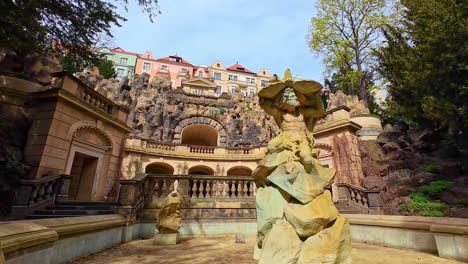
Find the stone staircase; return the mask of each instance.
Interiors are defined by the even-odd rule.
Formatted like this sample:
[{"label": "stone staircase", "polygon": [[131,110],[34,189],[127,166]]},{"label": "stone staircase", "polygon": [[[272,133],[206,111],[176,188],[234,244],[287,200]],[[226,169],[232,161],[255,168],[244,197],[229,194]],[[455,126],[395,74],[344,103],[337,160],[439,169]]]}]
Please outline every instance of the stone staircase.
[{"label": "stone staircase", "polygon": [[115,214],[118,204],[110,202],[101,202],[79,201],[68,201],[60,202],[56,201],[53,205],[48,206],[43,209],[35,211],[31,214],[26,216],[25,219],[38,219],[51,218],[72,217],[98,215]]}]

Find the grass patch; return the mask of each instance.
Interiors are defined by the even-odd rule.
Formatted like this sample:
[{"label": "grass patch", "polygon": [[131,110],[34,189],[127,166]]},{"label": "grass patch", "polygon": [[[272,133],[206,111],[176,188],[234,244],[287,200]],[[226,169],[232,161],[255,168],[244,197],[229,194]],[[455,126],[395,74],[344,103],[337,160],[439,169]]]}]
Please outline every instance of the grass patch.
[{"label": "grass patch", "polygon": [[410,194],[409,197],[415,202],[424,202],[424,203],[428,201],[429,201],[429,196],[428,198],[425,194],[421,193],[412,193],[414,194]]},{"label": "grass patch", "polygon": [[427,185],[424,185],[420,187],[420,191],[425,194],[432,196],[436,195],[445,190],[449,188],[453,185],[452,183],[444,180],[437,180],[439,181],[434,181]]}]

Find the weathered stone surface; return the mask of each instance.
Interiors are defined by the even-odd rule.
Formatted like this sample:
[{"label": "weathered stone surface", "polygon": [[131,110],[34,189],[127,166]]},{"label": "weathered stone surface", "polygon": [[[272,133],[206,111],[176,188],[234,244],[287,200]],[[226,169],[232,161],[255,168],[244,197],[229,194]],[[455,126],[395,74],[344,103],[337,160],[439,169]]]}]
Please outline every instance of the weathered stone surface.
[{"label": "weathered stone surface", "polygon": [[331,227],[325,229],[304,241],[297,264],[337,263],[342,264],[351,264],[351,242],[349,222],[346,217],[338,216],[336,220]]},{"label": "weathered stone surface", "polygon": [[363,183],[362,183],[364,188],[369,189],[375,189],[380,190],[384,189],[387,184],[385,180],[380,176],[372,176],[364,178]]},{"label": "weathered stone surface", "polygon": [[156,226],[158,229],[160,234],[171,233],[177,233],[180,227],[182,219],[182,215],[180,209],[182,201],[182,195],[177,192],[172,192],[165,200],[163,206],[159,211],[157,217],[157,221]]},{"label": "weathered stone surface", "polygon": [[264,240],[261,248],[262,248],[258,261],[259,264],[293,264],[297,262],[301,248],[302,242],[296,233],[293,227],[289,223],[284,220],[277,220],[272,226],[271,231],[267,235]]},{"label": "weathered stone surface", "polygon": [[318,196],[309,203],[305,205],[297,204],[288,204],[284,209],[285,216],[288,222],[291,223],[300,237],[308,237],[317,233],[321,230],[338,216],[338,211],[334,205],[332,200],[330,191],[326,190],[323,194]]},{"label": "weathered stone surface", "polygon": [[385,144],[382,147],[383,150],[386,154],[401,148],[400,145],[394,142],[389,142]]}]

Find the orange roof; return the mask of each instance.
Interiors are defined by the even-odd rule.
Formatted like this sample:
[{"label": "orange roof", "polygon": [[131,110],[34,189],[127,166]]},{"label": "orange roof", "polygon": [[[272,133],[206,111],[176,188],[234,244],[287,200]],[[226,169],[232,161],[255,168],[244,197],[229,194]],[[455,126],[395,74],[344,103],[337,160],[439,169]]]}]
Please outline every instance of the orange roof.
[{"label": "orange roof", "polygon": [[233,65],[227,68],[229,70],[237,71],[242,72],[248,73],[255,74],[255,73],[247,69],[246,68],[239,64],[234,64],[236,65]]},{"label": "orange roof", "polygon": [[205,72],[209,72],[209,71],[208,67],[198,66],[193,66],[194,68],[194,72],[201,68],[204,69]]},{"label": "orange roof", "polygon": [[119,47],[117,47],[113,49],[110,49],[111,52],[121,53],[131,55],[137,55],[135,56],[139,55],[136,53],[128,52]]}]

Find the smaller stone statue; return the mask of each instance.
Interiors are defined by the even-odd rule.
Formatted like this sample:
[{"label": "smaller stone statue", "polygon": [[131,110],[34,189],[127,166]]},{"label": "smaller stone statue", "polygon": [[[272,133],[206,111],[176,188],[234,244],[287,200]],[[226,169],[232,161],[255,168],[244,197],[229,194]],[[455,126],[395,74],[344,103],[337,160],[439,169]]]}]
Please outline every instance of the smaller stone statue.
[{"label": "smaller stone statue", "polygon": [[174,183],[174,189],[166,198],[162,207],[157,215],[157,219],[156,226],[159,231],[155,236],[154,240],[154,244],[177,244],[179,241],[179,231],[181,224],[182,218],[181,207],[182,199],[182,195],[178,191],[178,183],[177,179]]}]

